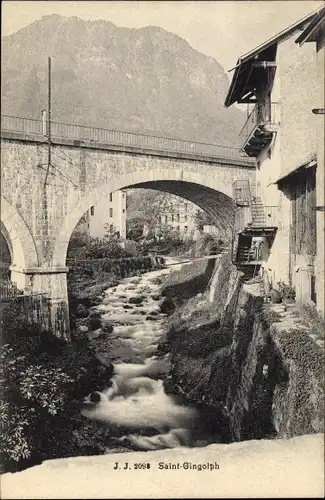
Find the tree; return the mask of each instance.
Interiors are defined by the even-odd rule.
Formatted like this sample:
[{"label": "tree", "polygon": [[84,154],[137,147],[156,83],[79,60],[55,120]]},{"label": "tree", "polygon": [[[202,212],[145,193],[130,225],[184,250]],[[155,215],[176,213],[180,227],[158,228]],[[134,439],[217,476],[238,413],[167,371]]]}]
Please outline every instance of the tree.
[{"label": "tree", "polygon": [[[168,212],[170,213],[174,210],[170,194],[152,190],[136,189],[129,192],[127,198],[128,202],[127,207],[127,234],[136,234],[140,239],[142,235],[145,238],[155,235],[157,229],[161,228],[160,216]],[[146,229],[146,235],[144,235],[144,229]]]},{"label": "tree", "polygon": [[200,210],[198,210],[195,215],[195,221],[197,229],[202,230],[205,225],[215,225],[215,221],[212,216],[211,216],[205,212]]}]

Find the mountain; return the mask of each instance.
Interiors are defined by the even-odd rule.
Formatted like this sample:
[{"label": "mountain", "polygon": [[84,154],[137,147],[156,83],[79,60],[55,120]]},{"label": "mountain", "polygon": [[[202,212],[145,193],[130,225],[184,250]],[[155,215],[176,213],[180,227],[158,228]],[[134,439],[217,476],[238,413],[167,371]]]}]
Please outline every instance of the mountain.
[{"label": "mountain", "polygon": [[40,119],[41,110],[47,108],[47,57],[52,56],[52,119],[56,121],[182,138],[233,146],[238,143],[238,134],[245,119],[245,114],[236,108],[226,109],[223,104],[229,84],[228,78],[223,68],[216,60],[193,49],[184,39],[161,28],[152,26],[139,29],[122,28],[106,21],[87,21],[74,17],[63,17],[56,15],[49,15],[2,39],[2,114]]}]

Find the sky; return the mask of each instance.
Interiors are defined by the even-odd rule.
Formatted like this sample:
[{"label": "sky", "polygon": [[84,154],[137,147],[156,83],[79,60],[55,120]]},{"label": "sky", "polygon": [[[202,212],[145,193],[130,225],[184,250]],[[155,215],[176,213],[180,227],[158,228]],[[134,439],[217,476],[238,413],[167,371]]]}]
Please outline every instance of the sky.
[{"label": "sky", "polygon": [[239,56],[250,50],[275,34],[324,4],[324,1],[314,0],[257,0],[217,1],[187,0],[157,1],[153,0],[141,1],[98,1],[94,0],[84,1],[20,1],[4,0],[2,4],[2,36],[9,35],[44,16],[53,13],[65,16],[76,16],[86,20],[94,20],[101,19],[109,21],[119,26],[137,28],[152,25],[159,26],[182,37],[195,49],[215,58],[226,70],[231,69],[236,63]]}]

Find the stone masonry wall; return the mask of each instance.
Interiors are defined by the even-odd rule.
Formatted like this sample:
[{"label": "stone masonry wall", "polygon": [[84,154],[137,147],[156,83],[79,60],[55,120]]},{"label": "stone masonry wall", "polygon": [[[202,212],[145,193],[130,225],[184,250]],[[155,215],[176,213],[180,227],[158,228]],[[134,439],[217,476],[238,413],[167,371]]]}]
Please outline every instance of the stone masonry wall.
[{"label": "stone masonry wall", "polygon": [[[233,210],[231,199],[233,182],[238,179],[252,178],[255,169],[225,162],[192,160],[184,158],[156,156],[141,153],[133,154],[121,151],[110,151],[104,148],[98,149],[92,144],[86,147],[62,144],[52,146],[52,166],[49,173],[45,200],[43,187],[47,165],[47,145],[31,141],[22,141],[11,139],[2,139],[2,193],[9,204],[16,208],[28,227],[36,246],[40,265],[49,264],[60,266],[64,265],[66,247],[73,229],[79,220],[90,207],[113,191],[124,187],[146,183],[159,189],[159,183],[171,183],[163,188],[174,192],[178,185],[180,194],[219,217],[221,224]],[[45,212],[48,220],[48,245],[44,246],[46,237]],[[230,226],[232,221],[228,216]]]}]

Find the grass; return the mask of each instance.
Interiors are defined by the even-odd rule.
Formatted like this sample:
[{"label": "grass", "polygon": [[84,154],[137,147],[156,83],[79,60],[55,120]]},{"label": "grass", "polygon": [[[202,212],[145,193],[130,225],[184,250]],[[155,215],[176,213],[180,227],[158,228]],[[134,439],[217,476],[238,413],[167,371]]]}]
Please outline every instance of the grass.
[{"label": "grass", "polygon": [[325,328],[325,321],[320,315],[314,306],[310,304],[306,304],[302,306],[295,305],[295,309],[296,315],[301,319],[301,323],[310,328],[310,334],[316,335],[318,339],[324,340]]},{"label": "grass", "polygon": [[281,315],[267,307],[264,307],[263,310],[262,317],[265,322],[270,326],[271,324],[276,323],[281,321]]},{"label": "grass", "polygon": [[215,305],[207,301],[202,295],[198,297],[194,297],[178,307],[174,313],[169,317],[168,322],[171,327],[178,329],[181,325],[189,327],[193,327],[194,325],[208,323],[216,317]]}]

